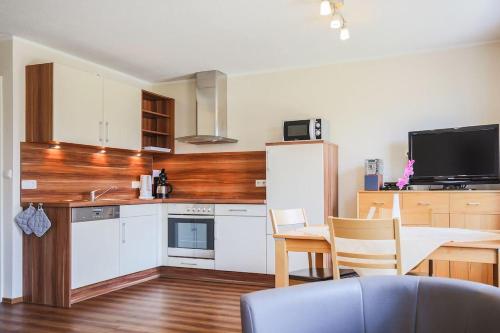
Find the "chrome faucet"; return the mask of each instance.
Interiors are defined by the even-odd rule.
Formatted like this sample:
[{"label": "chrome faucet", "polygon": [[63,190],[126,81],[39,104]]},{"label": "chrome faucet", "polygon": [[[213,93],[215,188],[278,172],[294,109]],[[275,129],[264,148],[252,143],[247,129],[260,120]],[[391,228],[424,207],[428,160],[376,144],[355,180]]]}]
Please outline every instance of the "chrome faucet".
[{"label": "chrome faucet", "polygon": [[97,195],[95,194],[101,189],[98,189],[90,191],[90,201],[93,202],[95,201],[102,196],[112,190],[115,190],[119,187],[115,186],[111,186],[102,192],[101,194]]}]

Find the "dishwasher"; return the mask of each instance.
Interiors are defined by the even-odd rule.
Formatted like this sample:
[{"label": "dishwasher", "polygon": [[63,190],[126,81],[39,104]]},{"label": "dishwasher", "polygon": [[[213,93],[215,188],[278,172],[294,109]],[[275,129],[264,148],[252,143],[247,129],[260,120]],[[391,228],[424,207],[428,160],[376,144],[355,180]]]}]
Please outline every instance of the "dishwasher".
[{"label": "dishwasher", "polygon": [[84,207],[72,208],[71,214],[71,288],[73,289],[89,285],[98,282],[114,278],[119,276],[120,216],[120,206],[97,206],[95,207]]}]

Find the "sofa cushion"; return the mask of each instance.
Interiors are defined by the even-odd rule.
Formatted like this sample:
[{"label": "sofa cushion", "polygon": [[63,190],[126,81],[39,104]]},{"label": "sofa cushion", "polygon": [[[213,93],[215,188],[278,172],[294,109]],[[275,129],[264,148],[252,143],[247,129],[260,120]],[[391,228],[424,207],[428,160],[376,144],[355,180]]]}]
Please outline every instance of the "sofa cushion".
[{"label": "sofa cushion", "polygon": [[487,333],[500,332],[500,290],[494,287],[466,281],[438,278],[402,276],[378,276],[311,283],[298,286],[262,291],[242,296],[241,303],[243,333],[393,333]]}]

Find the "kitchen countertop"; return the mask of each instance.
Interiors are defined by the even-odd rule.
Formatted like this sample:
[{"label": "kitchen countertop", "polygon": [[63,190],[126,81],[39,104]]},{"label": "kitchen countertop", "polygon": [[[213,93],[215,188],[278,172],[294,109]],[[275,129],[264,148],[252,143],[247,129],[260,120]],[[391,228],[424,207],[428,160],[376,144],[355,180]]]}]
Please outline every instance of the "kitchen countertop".
[{"label": "kitchen countertop", "polygon": [[[261,199],[230,199],[202,198],[204,199],[196,198],[186,198],[174,197],[174,198],[146,200],[140,199],[101,199],[93,202],[86,200],[66,200],[43,202],[43,207],[59,207],[63,208],[86,207],[101,206],[124,205],[154,204],[169,203],[195,203],[218,204],[265,204],[267,200]],[[30,202],[23,202],[22,205],[26,205]],[[35,206],[39,202],[34,202]]]}]

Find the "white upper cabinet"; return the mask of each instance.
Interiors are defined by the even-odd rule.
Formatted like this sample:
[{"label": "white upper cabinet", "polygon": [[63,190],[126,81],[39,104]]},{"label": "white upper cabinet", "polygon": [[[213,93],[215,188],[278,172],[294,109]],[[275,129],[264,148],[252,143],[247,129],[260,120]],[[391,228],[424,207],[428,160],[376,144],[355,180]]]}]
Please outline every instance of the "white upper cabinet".
[{"label": "white upper cabinet", "polygon": [[116,148],[139,150],[141,149],[141,89],[124,83],[104,78],[104,104],[104,145]]},{"label": "white upper cabinet", "polygon": [[102,78],[97,74],[74,69],[64,65],[54,64],[53,79],[53,141],[93,145],[103,145],[102,139],[103,133],[103,91]]},{"label": "white upper cabinet", "polygon": [[135,150],[141,149],[142,97],[142,92],[140,88],[126,83],[105,78],[98,73],[90,72],[55,63],[31,65],[26,67],[26,142],[61,142]]}]

